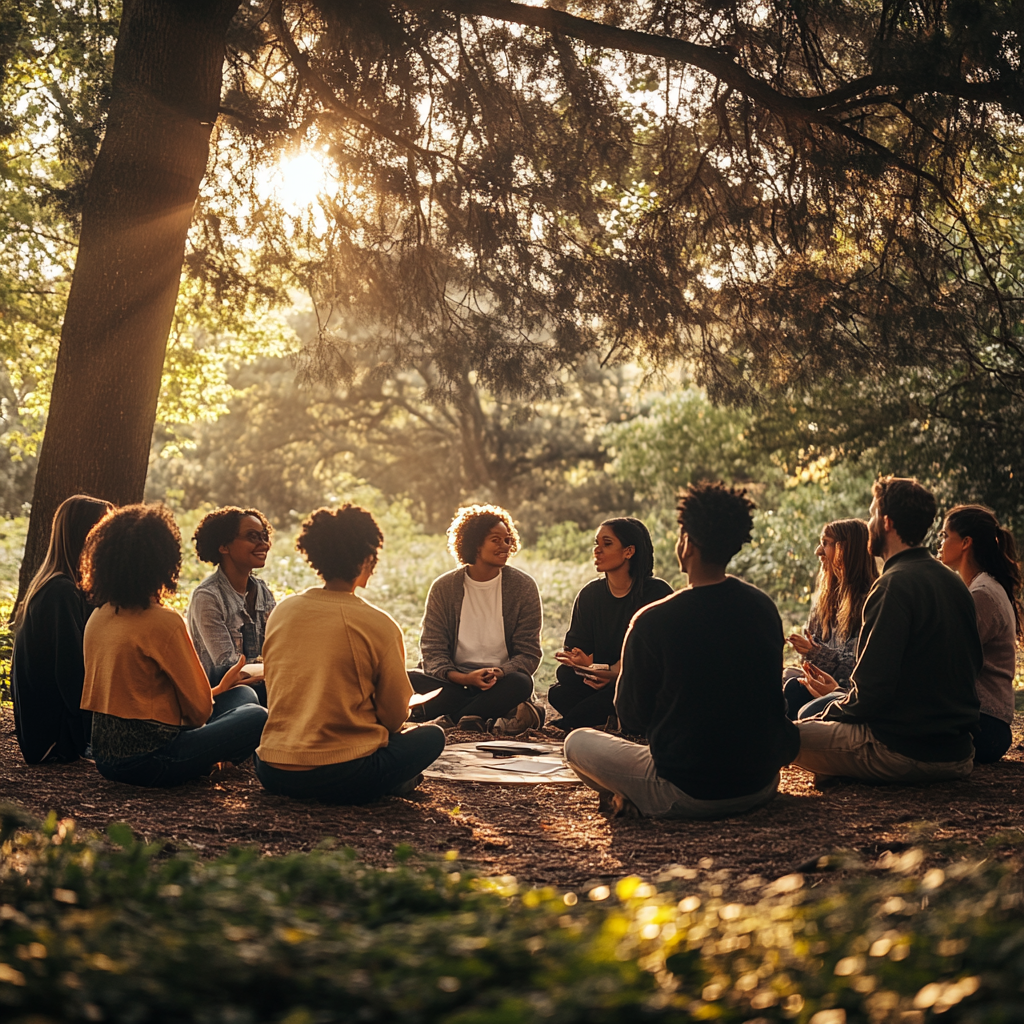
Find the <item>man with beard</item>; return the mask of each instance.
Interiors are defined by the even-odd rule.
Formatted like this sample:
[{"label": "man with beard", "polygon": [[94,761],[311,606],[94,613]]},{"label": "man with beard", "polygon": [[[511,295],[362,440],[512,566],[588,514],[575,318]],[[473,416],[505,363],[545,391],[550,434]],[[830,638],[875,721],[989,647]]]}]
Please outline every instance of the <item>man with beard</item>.
[{"label": "man with beard", "polygon": [[[983,665],[982,651],[971,594],[960,578],[940,563],[921,545],[937,511],[934,497],[915,480],[888,476],[875,482],[870,510],[869,532],[871,553],[885,560],[883,572],[866,598],[851,691],[816,718],[798,723],[802,746],[794,763],[821,776],[840,776],[883,782],[923,782],[967,777],[973,768],[972,732],[980,718],[974,682]],[[804,669],[827,688],[828,678],[811,665]]]}]

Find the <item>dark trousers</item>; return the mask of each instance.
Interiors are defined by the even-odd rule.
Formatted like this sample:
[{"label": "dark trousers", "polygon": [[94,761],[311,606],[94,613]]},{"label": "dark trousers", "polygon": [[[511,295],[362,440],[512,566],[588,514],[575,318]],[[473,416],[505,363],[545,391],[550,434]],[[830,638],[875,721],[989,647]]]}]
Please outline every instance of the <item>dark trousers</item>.
[{"label": "dark trousers", "polygon": [[596,690],[586,684],[581,676],[568,666],[560,665],[556,672],[556,680],[547,693],[548,701],[561,716],[560,720],[550,724],[567,732],[580,728],[595,728],[605,726],[609,717],[615,713],[614,705],[615,683],[611,682],[601,689]]},{"label": "dark trousers", "polygon": [[421,725],[390,735],[388,745],[365,757],[349,761],[297,771],[278,769],[255,757],[256,774],[264,788],[272,794],[302,799],[313,798],[329,804],[365,804],[386,795],[419,775],[422,770],[434,762],[444,749],[445,737],[443,730],[435,725]]},{"label": "dark trousers", "polygon": [[1009,749],[1012,742],[1012,734],[1010,724],[981,712],[979,723],[980,734],[974,736],[975,756],[975,764],[986,764],[998,762]]},{"label": "dark trousers", "polygon": [[217,762],[226,761],[241,763],[253,754],[259,742],[268,713],[259,704],[255,693],[247,685],[239,685],[216,697],[210,719],[205,725],[194,728],[183,728],[175,738],[158,750],[112,764],[97,763],[97,768],[104,777],[113,781],[147,787],[171,787],[210,773]]},{"label": "dark trousers", "polygon": [[427,693],[441,686],[442,692],[428,702],[413,709],[416,720],[427,721],[445,715],[455,722],[463,716],[478,716],[485,721],[508,716],[520,703],[530,700],[533,694],[533,678],[523,672],[513,672],[503,676],[488,690],[451,683],[412,669],[408,675],[416,693]]}]

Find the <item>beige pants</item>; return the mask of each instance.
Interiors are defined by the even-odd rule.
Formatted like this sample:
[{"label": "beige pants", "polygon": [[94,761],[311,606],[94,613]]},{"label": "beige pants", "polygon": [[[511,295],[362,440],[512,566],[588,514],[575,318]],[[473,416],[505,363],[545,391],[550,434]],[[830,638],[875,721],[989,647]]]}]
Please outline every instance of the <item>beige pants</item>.
[{"label": "beige pants", "polygon": [[593,729],[577,729],[565,737],[564,752],[566,759],[585,784],[598,792],[608,791],[628,798],[643,815],[653,817],[675,817],[701,819],[720,818],[745,812],[768,802],[776,793],[779,781],[778,774],[764,789],[752,794],[721,800],[701,800],[690,796],[670,782],[658,776],[649,748]]},{"label": "beige pants", "polygon": [[973,770],[973,756],[958,762],[930,762],[918,761],[891,750],[875,738],[866,725],[810,720],[797,722],[802,745],[794,764],[819,774],[848,777],[870,781],[916,783],[966,778]]}]

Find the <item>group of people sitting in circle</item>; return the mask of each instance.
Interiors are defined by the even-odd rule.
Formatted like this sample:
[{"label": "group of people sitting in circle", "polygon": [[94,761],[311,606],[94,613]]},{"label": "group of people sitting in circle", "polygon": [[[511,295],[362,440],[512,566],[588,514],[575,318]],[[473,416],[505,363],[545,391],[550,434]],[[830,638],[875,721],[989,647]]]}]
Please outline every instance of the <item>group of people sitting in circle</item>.
[{"label": "group of people sitting in circle", "polygon": [[[172,514],[162,505],[113,506],[77,495],[64,501],[55,515],[48,553],[18,610],[12,677],[17,737],[27,763],[61,763],[87,756],[106,779],[142,786],[173,786],[253,756],[256,775],[268,793],[352,805],[411,792],[443,750],[450,729],[512,737],[545,727],[544,707],[534,699],[534,675],[541,661],[542,602],[534,579],[507,563],[521,543],[509,512],[492,504],[460,507],[447,533],[456,567],[432,582],[422,623],[420,668],[408,671],[402,631],[393,618],[358,595],[373,575],[384,538],[371,512],[349,504],[316,510],[302,525],[295,545],[324,583],[278,602],[258,575],[271,548],[272,527],[259,510],[230,507],[207,513],[193,535],[198,557],[217,567],[192,593],[185,618],[162,602],[177,587],[182,542]],[[752,534],[754,504],[742,489],[707,483],[691,485],[679,498],[677,559],[689,585],[677,592],[655,575],[651,534],[638,518],[610,518],[598,528],[593,549],[597,578],[578,593],[548,701],[560,717],[544,729],[565,734],[564,758],[610,814],[720,818],[762,806],[776,794],[781,766],[797,764],[818,776],[909,783],[965,778],[976,763],[996,762],[1010,748],[1017,646],[1022,636],[1021,577],[1013,538],[983,505],[958,505],[945,516],[939,562],[922,545],[938,511],[934,497],[915,480],[889,476],[875,482],[869,522],[849,518],[826,524],[816,552],[821,564],[806,630],[787,639],[803,664],[783,671],[784,629],[771,598],[725,570]]]}]

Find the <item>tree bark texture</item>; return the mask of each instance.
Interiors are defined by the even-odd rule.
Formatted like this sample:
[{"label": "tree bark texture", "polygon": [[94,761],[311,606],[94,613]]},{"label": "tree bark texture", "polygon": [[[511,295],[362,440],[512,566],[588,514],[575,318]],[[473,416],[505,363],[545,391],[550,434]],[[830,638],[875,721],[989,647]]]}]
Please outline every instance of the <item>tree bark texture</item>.
[{"label": "tree bark texture", "polygon": [[116,47],[108,125],[85,196],[79,249],[62,331],[48,420],[40,455],[20,584],[22,594],[45,554],[53,514],[60,503],[73,493],[86,493],[121,505],[142,500],[166,346],[177,296],[187,234],[199,188],[207,167],[210,133],[219,108],[227,28],[240,0],[125,0]]}]

